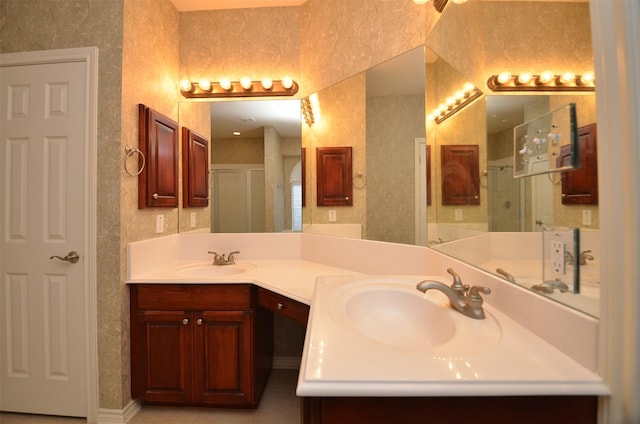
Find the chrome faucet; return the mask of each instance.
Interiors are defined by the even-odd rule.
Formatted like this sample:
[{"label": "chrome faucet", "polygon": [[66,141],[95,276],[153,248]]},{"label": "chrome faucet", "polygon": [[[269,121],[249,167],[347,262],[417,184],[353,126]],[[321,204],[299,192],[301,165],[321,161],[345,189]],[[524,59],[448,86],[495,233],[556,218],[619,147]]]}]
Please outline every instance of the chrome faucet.
[{"label": "chrome faucet", "polygon": [[550,280],[531,286],[531,289],[535,291],[547,294],[552,294],[556,288],[562,293],[568,292],[569,288],[567,284],[561,281],[557,280]]},{"label": "chrome faucet", "polygon": [[482,306],[483,300],[479,293],[488,294],[492,291],[488,287],[474,286],[470,288],[468,285],[463,285],[459,275],[452,269],[450,268],[446,271],[453,276],[453,283],[449,286],[437,281],[425,280],[417,284],[417,289],[422,292],[426,293],[429,289],[436,289],[442,292],[449,298],[450,304],[455,310],[469,317],[476,319],[485,319],[485,314]]},{"label": "chrome faucet", "polygon": [[587,265],[587,260],[594,260],[593,254],[592,256],[591,254],[591,250],[584,250],[586,251],[582,251],[579,256],[579,264],[582,265]]},{"label": "chrome faucet", "polygon": [[212,251],[208,251],[209,254],[213,254],[214,256],[213,265],[230,265],[235,264],[235,260],[234,255],[238,254],[241,252],[237,251],[230,252],[226,258],[224,254],[220,255],[219,253]]}]

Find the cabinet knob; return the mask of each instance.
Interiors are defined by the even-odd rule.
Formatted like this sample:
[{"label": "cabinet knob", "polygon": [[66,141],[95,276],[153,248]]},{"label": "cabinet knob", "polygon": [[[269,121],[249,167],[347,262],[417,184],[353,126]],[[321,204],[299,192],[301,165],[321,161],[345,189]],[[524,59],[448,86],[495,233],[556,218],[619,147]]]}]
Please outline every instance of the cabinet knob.
[{"label": "cabinet knob", "polygon": [[279,310],[283,310],[285,306],[284,304],[279,302],[277,305],[277,309]]},{"label": "cabinet knob", "polygon": [[188,325],[189,321],[189,319],[188,318],[184,318],[182,321],[183,325]]},{"label": "cabinet knob", "polygon": [[347,200],[349,200],[349,196],[345,196],[345,200],[349,201]]},{"label": "cabinet knob", "polygon": [[203,324],[203,320],[202,318],[198,318],[196,322],[198,324],[196,325],[201,325]]}]

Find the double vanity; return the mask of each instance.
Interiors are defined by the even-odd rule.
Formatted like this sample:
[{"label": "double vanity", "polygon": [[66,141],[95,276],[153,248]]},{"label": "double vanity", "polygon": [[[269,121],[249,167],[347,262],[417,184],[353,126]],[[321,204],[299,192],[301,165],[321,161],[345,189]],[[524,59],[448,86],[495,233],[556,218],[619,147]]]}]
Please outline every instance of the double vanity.
[{"label": "double vanity", "polygon": [[[490,276],[481,285],[491,286],[492,294],[482,294],[484,319],[473,319],[451,308],[451,299],[440,290],[417,291],[417,285],[425,279],[447,288],[453,277],[442,271],[435,252],[413,246],[389,266],[378,264],[369,255],[386,251],[393,256],[395,245],[356,240],[344,241],[330,237],[299,234],[243,235],[181,234],[130,244],[128,279],[131,293],[132,397],[151,404],[216,406],[256,408],[273,362],[273,313],[280,314],[307,327],[296,394],[302,398],[302,422],[307,423],[384,423],[437,422],[468,422],[471,417],[497,422],[596,422],[598,396],[607,395],[609,390],[595,372],[511,318],[497,306],[505,300],[501,288],[509,285]],[[234,264],[213,266],[208,250],[224,251],[239,250]],[[408,260],[423,256],[422,265],[407,265]],[[362,251],[350,250],[358,244]]]}]

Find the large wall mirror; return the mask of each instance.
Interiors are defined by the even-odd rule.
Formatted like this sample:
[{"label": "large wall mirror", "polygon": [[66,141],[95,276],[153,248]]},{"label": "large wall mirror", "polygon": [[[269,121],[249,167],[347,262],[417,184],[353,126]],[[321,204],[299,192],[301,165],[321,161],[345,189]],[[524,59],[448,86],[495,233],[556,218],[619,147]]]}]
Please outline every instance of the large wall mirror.
[{"label": "large wall mirror", "polygon": [[[299,104],[294,108],[300,137],[279,134],[278,176],[265,192],[265,228],[255,231],[291,231],[297,229],[317,233],[431,247],[528,288],[541,281],[540,261],[529,253],[543,254],[539,220],[547,225],[580,228],[580,241],[586,265],[580,266],[582,293],[538,292],[597,317],[599,291],[598,250],[599,217],[597,204],[567,205],[562,202],[562,177],[560,173],[513,179],[513,128],[521,123],[571,102],[576,103],[579,127],[595,123],[595,94],[491,93],[486,84],[488,76],[504,70],[592,70],[589,10],[587,2],[540,2],[478,1],[447,7],[423,46],[317,92],[320,104],[313,126],[300,122]],[[441,198],[440,148],[446,144],[478,145],[480,204],[444,206]],[[315,147],[351,146],[353,150],[353,207],[318,207],[315,202]],[[439,102],[468,80],[481,90],[484,96],[441,124],[424,119]],[[299,177],[307,195],[301,223],[295,222],[293,190],[297,164],[301,162],[301,145],[306,153],[306,175]],[[269,164],[267,143],[263,139],[259,157],[241,159],[235,166],[262,165],[266,175]],[[240,154],[237,147],[250,142],[223,135],[211,138],[228,139],[229,158]],[[251,102],[239,100],[215,104],[223,110]],[[180,210],[181,231],[186,228],[192,210]],[[213,168],[232,165],[236,159],[214,159]],[[277,125],[259,122],[261,137]],[[181,125],[184,112],[195,103],[180,104]],[[285,198],[278,207],[268,206],[266,202]],[[235,121],[250,118],[250,113],[236,114]],[[216,118],[209,118],[212,133],[216,126]],[[215,228],[215,210],[214,215],[210,228]],[[525,248],[522,256],[515,247]],[[277,208],[284,210],[280,220]]]}]

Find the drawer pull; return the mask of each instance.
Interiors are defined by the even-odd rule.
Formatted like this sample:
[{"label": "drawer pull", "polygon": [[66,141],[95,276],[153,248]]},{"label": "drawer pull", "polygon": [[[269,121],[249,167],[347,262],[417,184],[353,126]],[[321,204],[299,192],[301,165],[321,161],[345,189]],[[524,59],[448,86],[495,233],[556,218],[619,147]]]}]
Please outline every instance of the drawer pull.
[{"label": "drawer pull", "polygon": [[183,325],[187,325],[189,324],[189,320],[188,318],[184,318],[182,321]]},{"label": "drawer pull", "polygon": [[203,324],[203,320],[204,319],[200,318],[198,319],[197,319],[196,323],[198,324],[196,325],[201,325]]},{"label": "drawer pull", "polygon": [[279,310],[283,310],[285,306],[283,303],[279,302],[278,304],[277,302],[277,309]]}]

